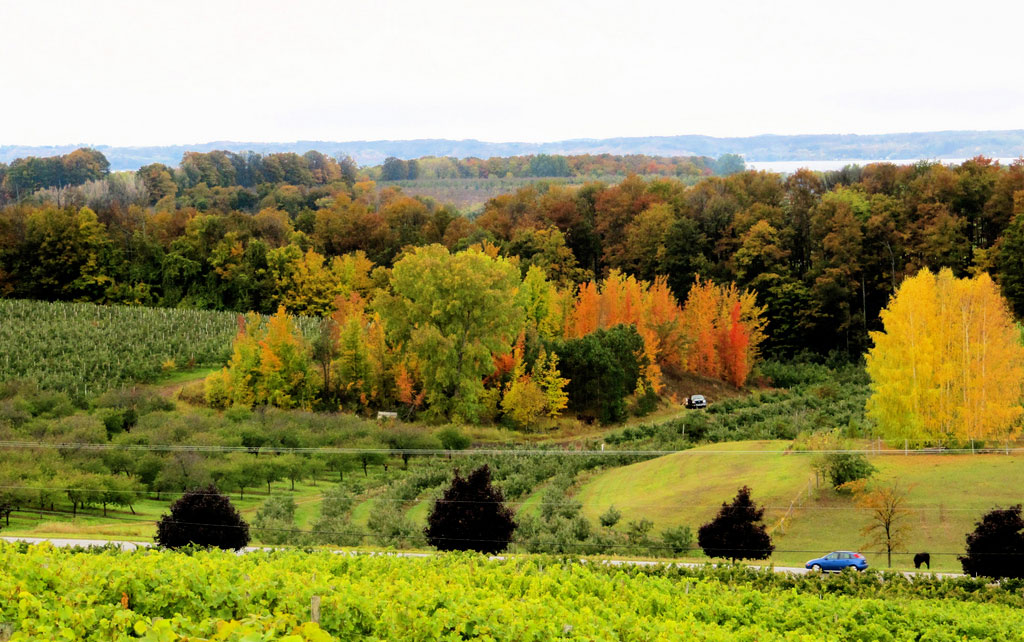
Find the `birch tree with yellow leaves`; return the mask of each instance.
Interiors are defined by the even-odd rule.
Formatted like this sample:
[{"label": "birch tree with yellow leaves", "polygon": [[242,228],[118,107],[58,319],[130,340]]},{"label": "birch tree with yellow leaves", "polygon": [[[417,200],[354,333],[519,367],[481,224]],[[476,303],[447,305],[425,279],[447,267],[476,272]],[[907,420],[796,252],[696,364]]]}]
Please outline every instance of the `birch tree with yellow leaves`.
[{"label": "birch tree with yellow leaves", "polygon": [[866,410],[885,438],[936,443],[965,442],[969,440],[1004,440],[1018,434],[1024,409],[1020,404],[1024,390],[1024,350],[1013,318],[995,283],[984,273],[970,279],[956,279],[948,268],[936,273],[924,269],[904,281],[881,314],[884,331],[870,333],[875,346],[867,353],[867,371],[871,379],[871,393]]}]

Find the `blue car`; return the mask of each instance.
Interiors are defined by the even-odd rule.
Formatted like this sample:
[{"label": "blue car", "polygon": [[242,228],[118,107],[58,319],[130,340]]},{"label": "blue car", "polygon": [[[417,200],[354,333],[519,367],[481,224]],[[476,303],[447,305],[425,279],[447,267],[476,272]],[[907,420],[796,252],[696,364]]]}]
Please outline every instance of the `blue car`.
[{"label": "blue car", "polygon": [[863,571],[869,566],[864,556],[860,553],[848,551],[834,551],[820,558],[812,559],[806,563],[805,568],[817,571],[827,571],[838,572],[848,567],[851,567],[859,571]]}]

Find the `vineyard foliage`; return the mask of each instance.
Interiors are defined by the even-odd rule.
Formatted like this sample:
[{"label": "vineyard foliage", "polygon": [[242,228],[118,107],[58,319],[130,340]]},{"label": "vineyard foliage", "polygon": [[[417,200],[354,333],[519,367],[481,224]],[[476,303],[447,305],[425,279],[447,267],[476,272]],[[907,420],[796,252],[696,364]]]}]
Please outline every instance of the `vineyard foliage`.
[{"label": "vineyard foliage", "polygon": [[[222,365],[231,354],[231,342],[238,330],[236,313],[185,309],[171,309],[0,299],[0,381],[30,381],[47,390],[62,391],[75,396],[88,396],[137,382],[151,382],[170,369]],[[316,321],[300,319],[299,326],[311,334],[316,329]]]},{"label": "vineyard foliage", "polygon": [[[0,545],[0,621],[14,628],[11,642],[42,639],[67,640],[277,640],[321,642],[331,640],[668,640],[696,638],[706,640],[1013,640],[1024,625],[1021,594],[1013,587],[990,587],[978,580],[906,579],[899,575],[847,574],[831,578],[786,576],[734,568],[710,569],[613,567],[540,558],[491,561],[477,555],[446,555],[427,559],[284,552],[237,555],[220,552],[196,552],[186,555],[160,551],[76,553],[45,547]],[[320,623],[310,623],[312,596],[320,596]]]}]

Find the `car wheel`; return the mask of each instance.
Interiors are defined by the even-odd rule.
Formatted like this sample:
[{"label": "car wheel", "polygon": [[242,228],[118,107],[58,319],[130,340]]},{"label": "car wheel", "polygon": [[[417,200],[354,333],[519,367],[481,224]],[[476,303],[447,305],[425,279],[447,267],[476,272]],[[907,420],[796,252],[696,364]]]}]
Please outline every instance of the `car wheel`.
[{"label": "car wheel", "polygon": [[811,570],[814,572],[819,572],[819,574],[822,570],[822,568],[820,565],[816,564],[814,565],[813,565]]}]

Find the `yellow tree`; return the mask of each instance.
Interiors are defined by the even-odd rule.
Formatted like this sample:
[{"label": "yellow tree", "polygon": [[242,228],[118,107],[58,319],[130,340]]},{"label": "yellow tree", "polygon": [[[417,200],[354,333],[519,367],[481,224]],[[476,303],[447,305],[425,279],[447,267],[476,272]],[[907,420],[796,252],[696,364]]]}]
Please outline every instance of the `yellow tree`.
[{"label": "yellow tree", "polygon": [[205,383],[206,398],[213,407],[225,407],[233,403],[246,406],[267,404],[283,408],[310,408],[320,386],[320,381],[313,370],[309,347],[282,307],[265,324],[257,315],[251,315],[239,323],[240,328],[233,345],[233,354],[226,368],[209,376]]},{"label": "yellow tree", "polygon": [[1020,345],[1018,332],[1006,303],[986,273],[970,279],[956,279],[948,268],[937,274],[925,269],[903,282],[881,316],[885,331],[870,333],[875,346],[867,354],[867,371],[871,378],[872,393],[866,409],[885,438],[941,442],[975,440],[999,440],[1014,436],[1020,430],[1021,396],[1024,391],[1024,348]]}]

